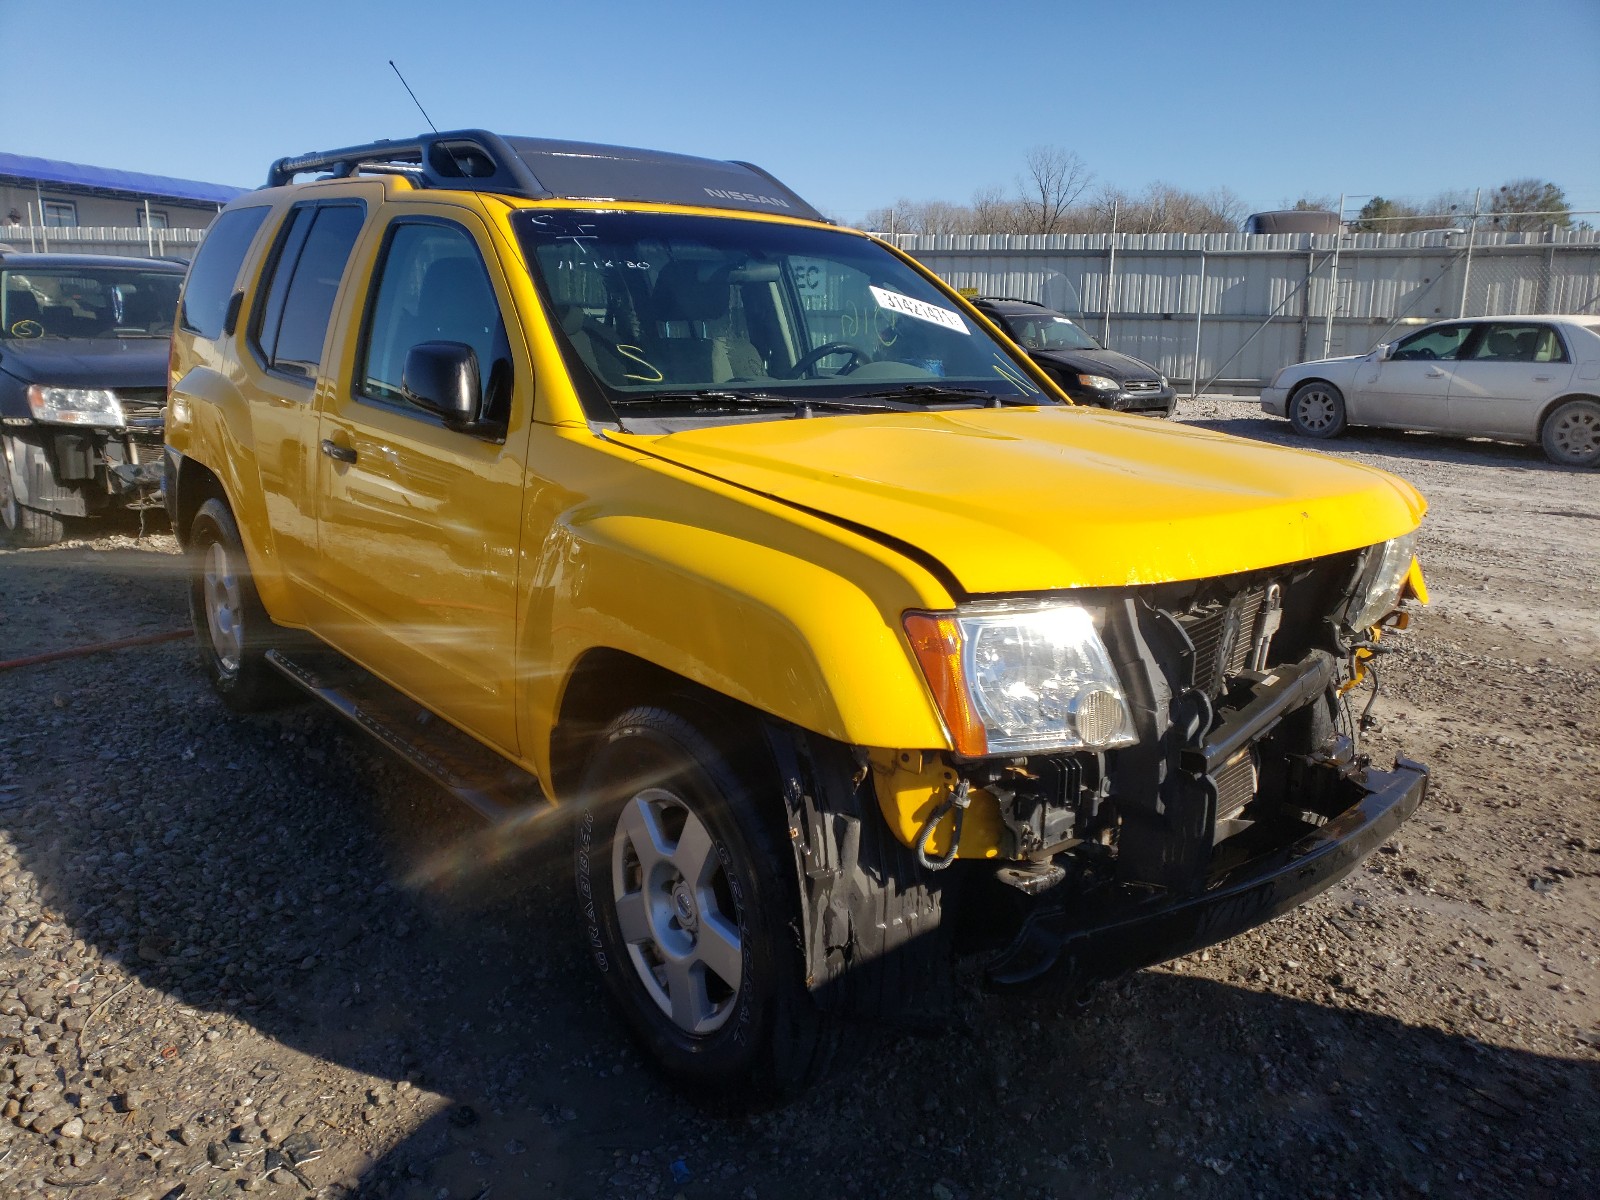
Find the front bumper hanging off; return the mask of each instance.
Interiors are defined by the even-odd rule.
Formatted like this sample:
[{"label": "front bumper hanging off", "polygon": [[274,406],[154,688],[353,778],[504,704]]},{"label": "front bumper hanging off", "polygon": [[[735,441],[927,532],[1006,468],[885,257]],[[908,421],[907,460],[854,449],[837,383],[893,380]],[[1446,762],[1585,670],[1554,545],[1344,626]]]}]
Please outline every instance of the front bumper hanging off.
[{"label": "front bumper hanging off", "polygon": [[1398,758],[1392,771],[1368,770],[1343,778],[1337,786],[1348,789],[1351,803],[1324,825],[1293,843],[1211,876],[1204,889],[1192,895],[1120,885],[1042,905],[1027,915],[1017,936],[985,966],[988,983],[1001,987],[1047,982],[1070,989],[1179,956],[1230,937],[1277,916],[1333,885],[1385,840],[1422,804],[1429,783],[1426,766]]}]

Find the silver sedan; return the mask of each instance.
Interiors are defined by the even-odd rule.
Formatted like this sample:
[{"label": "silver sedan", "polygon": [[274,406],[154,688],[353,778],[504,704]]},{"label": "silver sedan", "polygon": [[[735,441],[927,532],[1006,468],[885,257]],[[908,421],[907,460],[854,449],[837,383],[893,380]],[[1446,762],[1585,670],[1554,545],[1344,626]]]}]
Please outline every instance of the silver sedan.
[{"label": "silver sedan", "polygon": [[1452,320],[1428,325],[1391,344],[1381,344],[1367,354],[1303,363],[1281,369],[1261,394],[1262,411],[1287,418],[1298,433],[1313,438],[1335,438],[1351,424],[1489,437],[1540,444],[1551,461],[1570,466],[1600,465],[1600,316],[1533,315]]}]

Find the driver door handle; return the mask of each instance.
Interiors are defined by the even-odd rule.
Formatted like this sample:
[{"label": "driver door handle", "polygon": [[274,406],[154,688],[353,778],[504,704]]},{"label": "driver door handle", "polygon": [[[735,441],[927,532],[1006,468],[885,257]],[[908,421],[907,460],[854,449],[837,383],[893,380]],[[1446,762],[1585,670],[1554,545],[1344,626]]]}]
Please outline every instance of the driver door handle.
[{"label": "driver door handle", "polygon": [[1429,377],[1441,377],[1446,373],[1442,370],[1437,368],[1431,368],[1425,372],[1425,375]]},{"label": "driver door handle", "polygon": [[321,452],[334,460],[345,463],[355,463],[357,459],[357,453],[353,448],[342,446],[329,439],[322,439],[321,444]]}]

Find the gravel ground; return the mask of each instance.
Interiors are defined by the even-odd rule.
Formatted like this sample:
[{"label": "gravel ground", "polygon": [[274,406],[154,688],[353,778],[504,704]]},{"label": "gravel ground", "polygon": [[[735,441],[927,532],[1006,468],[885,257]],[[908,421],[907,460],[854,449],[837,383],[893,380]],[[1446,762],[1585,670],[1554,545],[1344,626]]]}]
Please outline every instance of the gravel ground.
[{"label": "gravel ground", "polygon": [[[1405,753],[1435,767],[1433,798],[1399,836],[1329,894],[1256,932],[1104,988],[1085,1009],[963,991],[953,1027],[939,1036],[884,1033],[876,1050],[783,1111],[728,1113],[695,1106],[650,1075],[606,1011],[571,920],[566,842],[537,825],[498,837],[330,715],[306,706],[251,720],[231,717],[211,698],[181,641],[0,671],[0,1195],[19,1197],[391,1196],[408,1198],[910,1196],[1591,1196],[1600,1194],[1600,797],[1599,570],[1600,473],[1555,470],[1530,449],[1411,435],[1365,435],[1330,448],[1411,478],[1433,502],[1422,548],[1435,602],[1384,663],[1373,757]],[[180,562],[171,536],[101,528],[96,538],[46,550],[0,550],[0,659],[185,628]],[[1287,444],[1287,428],[1237,401],[1185,402],[1181,420]]]}]

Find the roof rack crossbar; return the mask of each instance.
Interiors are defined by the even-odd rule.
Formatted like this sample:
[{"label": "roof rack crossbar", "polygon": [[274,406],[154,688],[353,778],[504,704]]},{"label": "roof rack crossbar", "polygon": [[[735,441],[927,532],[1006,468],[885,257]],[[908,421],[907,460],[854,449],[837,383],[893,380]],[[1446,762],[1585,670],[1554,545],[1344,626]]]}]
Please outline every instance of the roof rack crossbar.
[{"label": "roof rack crossbar", "polygon": [[351,147],[280,158],[270,167],[266,187],[284,186],[303,173],[329,171],[341,178],[355,175],[366,165],[382,173],[397,173],[420,176],[423,185],[485,191],[547,199],[553,194],[545,188],[515,151],[499,135],[483,130],[470,129],[425,134],[413,139],[383,140]]}]

